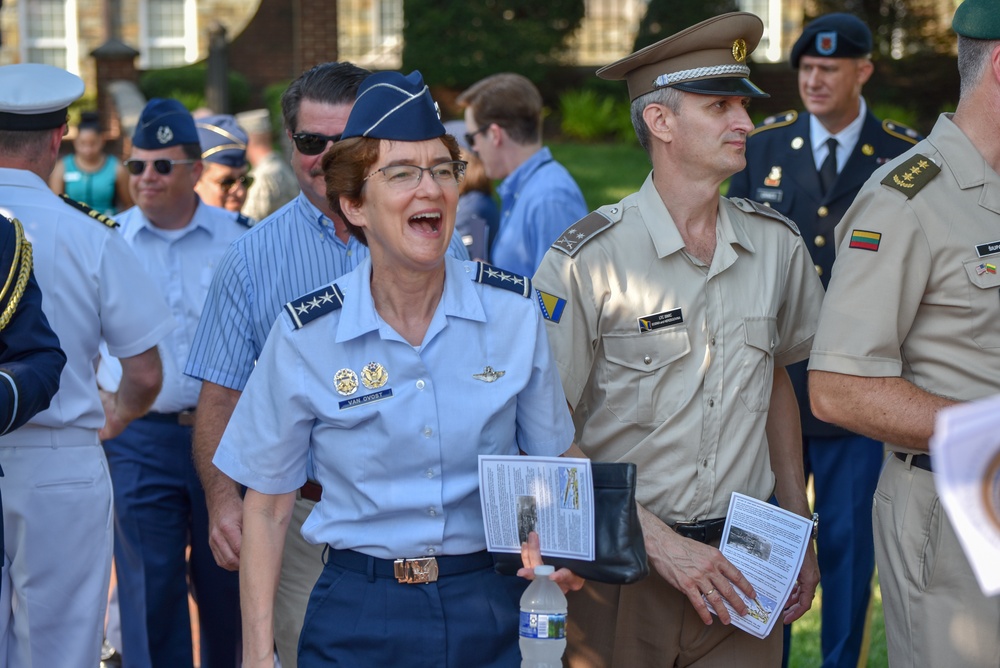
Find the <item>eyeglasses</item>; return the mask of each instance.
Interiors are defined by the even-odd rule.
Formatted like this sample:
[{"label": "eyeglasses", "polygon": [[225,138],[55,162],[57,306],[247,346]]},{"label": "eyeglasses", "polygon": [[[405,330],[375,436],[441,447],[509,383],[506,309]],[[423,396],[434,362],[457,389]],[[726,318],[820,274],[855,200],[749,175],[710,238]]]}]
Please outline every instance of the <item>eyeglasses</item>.
[{"label": "eyeglasses", "polygon": [[130,159],[124,161],[124,165],[130,174],[134,176],[139,176],[144,172],[147,164],[151,163],[156,172],[161,175],[169,175],[172,171],[174,165],[183,164],[191,164],[199,161],[196,159],[183,159],[179,160],[159,159],[150,161],[142,160]]},{"label": "eyeglasses", "polygon": [[365,177],[366,181],[380,172],[385,178],[386,184],[391,188],[398,190],[412,190],[419,186],[424,172],[429,172],[434,181],[442,186],[452,186],[460,184],[464,178],[467,164],[465,161],[447,161],[426,168],[413,165],[392,165],[378,169]]},{"label": "eyeglasses", "polygon": [[331,136],[313,133],[295,133],[291,136],[298,151],[304,155],[314,156],[323,152],[329,142],[338,142],[341,138],[341,134],[331,135]]},{"label": "eyeglasses", "polygon": [[483,126],[471,133],[465,133],[464,137],[467,144],[470,148],[474,145],[476,136],[488,130],[491,124],[486,124],[488,125]]},{"label": "eyeglasses", "polygon": [[254,183],[254,177],[249,175],[243,175],[237,178],[228,177],[216,182],[224,194],[228,194],[232,188],[238,184],[243,187],[248,189]]}]

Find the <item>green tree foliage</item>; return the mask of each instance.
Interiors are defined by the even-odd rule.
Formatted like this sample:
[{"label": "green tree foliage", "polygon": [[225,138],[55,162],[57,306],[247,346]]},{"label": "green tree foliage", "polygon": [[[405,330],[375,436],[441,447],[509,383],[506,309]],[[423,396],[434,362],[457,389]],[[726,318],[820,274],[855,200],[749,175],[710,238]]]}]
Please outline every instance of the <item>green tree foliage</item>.
[{"label": "green tree foliage", "polygon": [[806,12],[805,23],[822,14],[833,12],[846,12],[856,15],[867,23],[873,34],[873,59],[888,58],[896,59],[917,55],[929,55],[947,52],[954,42],[950,32],[950,14],[943,17],[940,13],[940,3],[935,0],[813,0],[813,12]]},{"label": "green tree foliage", "polygon": [[403,0],[404,13],[402,69],[407,72],[418,68],[428,82],[453,88],[464,88],[484,77],[502,71],[518,72],[539,84],[565,51],[566,41],[579,25],[584,15],[584,0],[476,0],[472,2],[442,2],[438,0]]},{"label": "green tree foliage", "polygon": [[711,17],[738,10],[737,0],[649,0],[646,13],[640,24],[634,45],[635,51]]}]

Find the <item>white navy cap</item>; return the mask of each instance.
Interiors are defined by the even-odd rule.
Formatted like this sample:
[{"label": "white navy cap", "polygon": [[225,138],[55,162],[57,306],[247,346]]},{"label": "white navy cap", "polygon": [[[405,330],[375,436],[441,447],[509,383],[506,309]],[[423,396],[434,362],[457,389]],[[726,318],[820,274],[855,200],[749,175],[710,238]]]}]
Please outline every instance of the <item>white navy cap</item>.
[{"label": "white navy cap", "polygon": [[0,67],[0,130],[41,130],[57,128],[66,122],[68,106],[83,95],[85,87],[81,78],[63,69],[44,64],[26,63]]}]

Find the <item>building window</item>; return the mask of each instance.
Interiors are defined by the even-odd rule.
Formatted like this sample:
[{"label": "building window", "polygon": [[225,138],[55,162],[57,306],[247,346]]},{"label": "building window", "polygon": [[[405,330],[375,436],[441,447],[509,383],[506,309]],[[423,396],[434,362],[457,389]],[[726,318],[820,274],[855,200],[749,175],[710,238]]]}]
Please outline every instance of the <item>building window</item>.
[{"label": "building window", "polygon": [[362,66],[389,69],[401,67],[403,16],[403,0],[339,0],[338,5],[338,41],[341,60],[350,61]]},{"label": "building window", "polygon": [[195,0],[146,0],[140,3],[140,68],[147,69],[174,67],[193,62],[198,58],[197,33],[197,25]]},{"label": "building window", "polygon": [[645,14],[648,0],[585,0],[585,15],[578,29],[570,41],[570,60],[574,65],[602,66],[615,61],[632,52],[635,38],[641,21]]},{"label": "building window", "polygon": [[752,57],[755,61],[764,62],[779,62],[787,54],[783,54],[782,13],[782,0],[740,0],[739,4],[742,11],[753,13],[762,19],[764,26],[764,31],[759,44]]},{"label": "building window", "polygon": [[79,74],[79,49],[76,18],[77,12],[76,0],[24,0],[18,3],[19,16],[21,55],[22,62],[49,64]]}]

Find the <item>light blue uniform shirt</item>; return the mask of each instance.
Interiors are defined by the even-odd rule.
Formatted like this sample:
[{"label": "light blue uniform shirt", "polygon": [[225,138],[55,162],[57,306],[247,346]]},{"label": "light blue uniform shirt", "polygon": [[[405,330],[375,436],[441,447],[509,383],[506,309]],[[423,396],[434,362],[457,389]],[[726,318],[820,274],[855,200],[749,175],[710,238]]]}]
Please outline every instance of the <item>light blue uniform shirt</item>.
[{"label": "light blue uniform shirt", "polygon": [[[346,244],[337,237],[333,223],[301,193],[298,197],[252,228],[232,244],[222,259],[212,283],[190,355],[184,371],[187,375],[232,389],[242,390],[278,314],[285,303],[322,285],[328,284],[356,267],[369,256],[368,248],[352,236]],[[469,259],[460,238],[456,235],[451,242],[449,254],[462,259]]]},{"label": "light blue uniform shirt", "polygon": [[533,276],[545,253],[564,231],[588,213],[587,207],[580,189],[567,170],[554,160],[548,147],[543,147],[504,179],[497,188],[501,203],[500,223],[490,254],[490,262],[495,266],[518,274]]},{"label": "light blue uniform shirt", "polygon": [[170,308],[178,327],[160,342],[159,349],[163,367],[163,386],[152,407],[153,412],[172,413],[195,407],[201,387],[199,382],[183,374],[216,267],[231,243],[247,231],[247,227],[237,222],[233,213],[221,208],[209,206],[199,201],[193,217],[187,226],[178,230],[166,230],[155,227],[136,205],[116,217],[121,233],[138,258],[146,273],[151,277]]},{"label": "light blue uniform shirt", "polygon": [[[516,455],[518,448],[531,455],[559,456],[571,446],[573,426],[537,306],[532,299],[507,290],[473,282],[478,263],[447,258],[444,292],[420,347],[411,346],[376,314],[370,291],[370,262],[335,283],[345,296],[343,305],[296,329],[287,311],[276,323],[216,453],[213,463],[232,479],[265,494],[294,492],[306,481],[307,460],[311,454],[324,495],[302,527],[307,541],[385,558],[472,553],[486,548],[477,471],[479,454]],[[334,379],[341,370],[350,370],[360,379],[355,392],[345,396],[336,391]],[[374,362],[388,374],[382,387],[365,387],[363,369]],[[475,378],[489,367],[504,374],[492,382]]]}]

